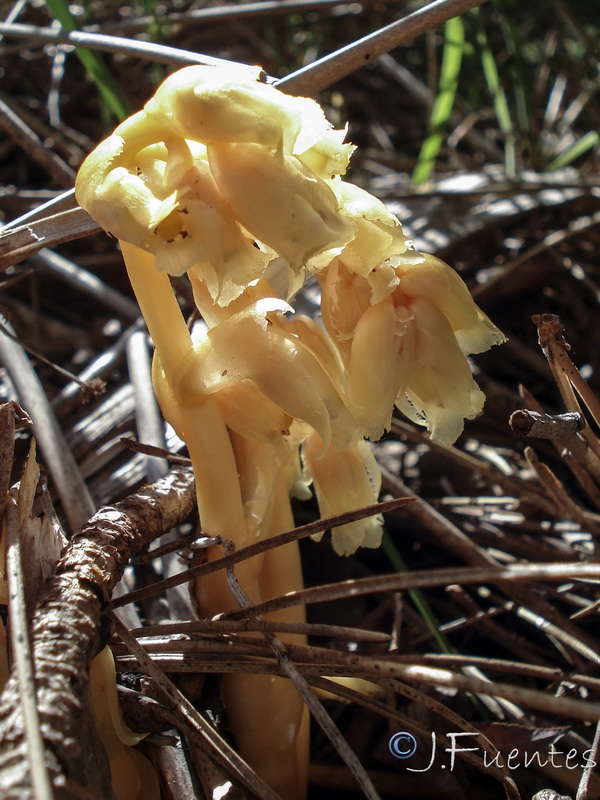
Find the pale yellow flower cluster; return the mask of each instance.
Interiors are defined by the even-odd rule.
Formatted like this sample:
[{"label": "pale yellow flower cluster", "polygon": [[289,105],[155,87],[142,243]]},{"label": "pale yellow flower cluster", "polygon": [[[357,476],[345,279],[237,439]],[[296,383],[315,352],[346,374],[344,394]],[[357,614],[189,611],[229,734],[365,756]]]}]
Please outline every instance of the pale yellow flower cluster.
[{"label": "pale yellow flower cluster", "polygon": [[[366,439],[378,439],[390,425],[394,405],[428,428],[434,437],[450,443],[461,433],[464,419],[480,413],[485,398],[474,382],[466,358],[504,339],[474,303],[464,283],[450,267],[411,248],[397,219],[374,197],[343,180],[352,151],[343,130],[334,130],[315,101],[286,95],[260,80],[260,68],[187,67],[168,78],[142,110],[119,126],[84,162],[77,179],[77,199],[119,241],[133,286],[156,347],[154,385],[163,413],[187,445],[195,469],[201,525],[207,535],[233,539],[238,548],[292,527],[289,494],[307,497],[312,482],[322,515],[329,516],[376,502],[380,487],[379,471]],[[272,677],[259,692],[255,678],[231,677],[225,685],[240,751],[277,791],[290,798],[303,796],[297,764],[306,760],[302,706]],[[302,586],[297,547],[290,544],[238,565],[236,575],[253,602]],[[381,540],[381,521],[375,518],[333,529],[332,543],[338,554],[351,554],[360,546],[377,547]],[[200,611],[206,616],[235,607],[223,575],[217,573],[196,583],[195,593]],[[167,277],[186,272],[205,326],[190,336]],[[321,286],[323,324],[294,313],[290,302],[309,276],[316,276]],[[300,621],[301,613],[291,608],[281,618]]]},{"label": "pale yellow flower cluster", "polygon": [[[429,429],[434,438],[452,443],[462,431],[463,421],[480,413],[485,399],[473,380],[466,358],[504,340],[502,335],[475,305],[459,275],[439,260],[412,250],[397,219],[373,196],[342,180],[353,148],[343,141],[346,132],[333,130],[315,101],[286,95],[261,81],[259,68],[188,67],[167,78],[143,110],[119,126],[85,163],[78,178],[78,200],[110,233],[155,255],[157,268],[177,276],[187,270],[192,279],[198,306],[210,328],[179,371],[182,392],[189,399],[211,393],[231,392],[236,384],[255,387],[255,408],[266,399],[291,420],[302,421],[291,440],[305,439],[305,468],[320,475],[315,484],[321,508],[332,514],[375,500],[379,482],[362,438],[378,439],[389,428],[394,405]],[[287,304],[309,274],[317,275],[321,288],[324,329],[307,320],[285,316],[293,310]],[[336,531],[333,544],[339,553],[353,553],[361,538]],[[324,464],[347,458],[346,469],[326,470]],[[362,523],[370,546],[378,544],[370,523]],[[315,436],[321,443],[321,464],[314,454]],[[234,426],[240,403],[228,420]],[[349,476],[346,488],[341,485],[340,474]]]}]

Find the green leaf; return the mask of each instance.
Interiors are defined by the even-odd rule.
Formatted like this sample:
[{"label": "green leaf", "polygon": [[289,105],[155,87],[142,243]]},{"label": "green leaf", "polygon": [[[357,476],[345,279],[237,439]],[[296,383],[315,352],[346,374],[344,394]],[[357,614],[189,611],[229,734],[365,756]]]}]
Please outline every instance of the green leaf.
[{"label": "green leaf", "polygon": [[485,80],[489,91],[492,96],[495,114],[504,137],[505,145],[505,164],[506,172],[509,177],[516,177],[516,164],[515,135],[512,120],[505,93],[501,83],[499,73],[494,56],[489,46],[487,35],[481,21],[478,8],[473,11],[478,21],[477,42],[480,48],[481,58]]}]

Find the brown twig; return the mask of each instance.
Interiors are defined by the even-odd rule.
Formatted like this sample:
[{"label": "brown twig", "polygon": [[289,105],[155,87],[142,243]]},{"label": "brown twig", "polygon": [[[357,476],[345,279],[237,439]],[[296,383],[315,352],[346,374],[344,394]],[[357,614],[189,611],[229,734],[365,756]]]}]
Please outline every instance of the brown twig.
[{"label": "brown twig", "polygon": [[[563,563],[541,564],[532,562],[500,566],[457,567],[427,570],[408,573],[380,575],[374,577],[355,579],[332,584],[328,584],[290,593],[261,603],[248,609],[249,613],[266,613],[301,603],[305,604],[343,599],[376,592],[399,591],[418,588],[441,587],[457,583],[463,585],[470,584],[531,582],[537,580],[600,580],[600,563]],[[238,619],[247,616],[241,611],[227,613],[226,619]]]},{"label": "brown twig", "polygon": [[435,0],[403,18],[348,45],[295,72],[279,81],[277,87],[294,94],[314,94],[342,79],[366,64],[370,63],[378,57],[442,24],[448,20],[482,4],[486,0]]},{"label": "brown twig", "polygon": [[29,156],[46,170],[60,186],[67,187],[72,186],[75,179],[75,171],[70,167],[53,151],[47,148],[37,135],[11,107],[0,96],[0,125],[11,138],[26,151]]}]

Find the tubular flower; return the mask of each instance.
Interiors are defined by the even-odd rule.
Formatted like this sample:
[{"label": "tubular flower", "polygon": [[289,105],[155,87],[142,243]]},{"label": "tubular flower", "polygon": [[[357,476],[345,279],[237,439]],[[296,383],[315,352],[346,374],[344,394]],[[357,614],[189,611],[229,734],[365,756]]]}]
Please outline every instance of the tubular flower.
[{"label": "tubular flower", "polygon": [[[194,346],[194,350],[181,367],[181,378],[178,390],[188,404],[194,404],[200,398],[244,381],[249,381],[285,413],[306,422],[321,433],[327,447],[331,441],[338,449],[346,446],[355,436],[355,423],[336,382],[330,376],[317,356],[307,347],[299,336],[287,331],[286,326],[279,321],[280,312],[288,309],[287,305],[271,298],[265,298],[210,329]],[[279,375],[286,375],[286,380],[278,380]]]},{"label": "tubular flower", "polygon": [[[380,201],[342,179],[354,147],[344,142],[345,132],[334,130],[315,101],[286,95],[261,81],[259,67],[188,67],[167,78],[143,109],[121,125],[84,162],[75,185],[79,202],[108,231],[119,239],[129,276],[155,346],[153,382],[163,414],[186,444],[194,467],[201,525],[206,536],[230,540],[239,548],[294,527],[289,495],[305,497],[312,481],[322,515],[333,515],[377,501],[380,473],[365,437],[378,439],[389,425],[395,404],[428,426],[433,436],[451,442],[462,430],[463,420],[479,412],[484,397],[474,383],[465,356],[502,341],[502,335],[475,305],[459,276],[441,262],[412,250],[399,222]],[[303,800],[307,772],[307,719],[300,699],[284,678],[230,675],[223,680],[230,721],[241,755],[287,800]],[[236,578],[253,603],[303,586],[298,549],[295,542],[236,565]],[[237,608],[222,572],[197,580],[192,588],[199,614],[209,616]],[[360,546],[377,547],[381,539],[381,520],[372,518],[334,529],[332,543],[338,554],[350,555]],[[289,302],[310,273],[321,282],[323,325],[293,314]],[[190,334],[167,276],[187,272],[203,323]],[[303,621],[301,608],[277,611],[276,619]],[[223,555],[222,547],[211,548],[204,556],[211,561]],[[301,641],[288,634],[283,641]]]}]

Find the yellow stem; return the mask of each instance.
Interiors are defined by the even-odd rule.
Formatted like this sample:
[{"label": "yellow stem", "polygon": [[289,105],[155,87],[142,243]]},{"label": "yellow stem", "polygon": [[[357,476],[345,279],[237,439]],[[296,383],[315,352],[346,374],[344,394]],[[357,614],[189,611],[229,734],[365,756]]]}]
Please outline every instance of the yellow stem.
[{"label": "yellow stem", "polygon": [[[256,531],[247,521],[238,471],[243,467],[237,463],[230,433],[224,421],[215,395],[186,393],[185,400],[180,389],[186,373],[194,369],[196,357],[189,334],[167,275],[157,272],[153,255],[122,242],[122,249],[131,282],[154,343],[158,357],[153,376],[157,395],[165,416],[186,443],[195,472],[198,504],[203,532],[209,536],[220,536],[232,540],[238,548],[249,544],[251,537],[270,535],[292,528],[294,524],[287,491],[286,469],[281,470],[272,477],[272,523],[268,525],[271,509],[266,512]],[[271,676],[232,676],[225,679],[225,691],[231,726],[237,738],[240,753],[285,800],[303,800],[306,792],[308,753],[308,718],[301,699],[287,680]],[[238,566],[236,575],[246,593],[256,602],[272,595],[303,587],[298,547],[295,543]],[[196,581],[194,591],[200,613],[208,616],[236,607],[223,575],[219,573]],[[283,619],[304,620],[303,610],[289,609],[278,615]],[[221,554],[221,548],[212,548],[207,557],[214,558]],[[269,446],[262,444],[259,448],[261,457]]]},{"label": "yellow stem", "polygon": [[163,367],[171,385],[176,371],[192,350],[191,338],[182,313],[172,288],[168,274],[157,271],[154,255],[121,240],[121,249],[132,287]]},{"label": "yellow stem", "polygon": [[187,366],[193,368],[193,349],[190,335],[167,274],[157,271],[154,256],[126,242],[120,243],[131,283],[154,344],[167,385],[162,387],[156,385],[160,380],[159,369],[154,372],[155,386],[164,415],[186,443],[195,472],[199,511],[204,532],[210,536],[225,536],[239,543],[245,535],[245,524],[235,461],[228,433],[214,397],[207,396],[195,398],[197,403],[184,405],[178,391],[180,377]]},{"label": "yellow stem", "polygon": [[222,418],[215,396],[207,394],[197,405],[180,407],[180,416],[183,426],[183,434],[194,469],[199,511],[203,533],[208,536],[221,536],[233,540],[237,547],[247,545],[246,524],[238,477],[238,471],[228,430]]},{"label": "yellow stem", "polygon": [[[234,732],[239,753],[284,800],[304,800],[306,793],[308,776],[309,726],[309,714],[293,685],[287,679],[269,675],[225,675],[223,681],[230,726]],[[263,599],[302,587],[303,583],[298,544],[294,542],[266,553],[259,577],[259,591]],[[286,470],[280,471],[273,501],[271,528],[268,537],[294,528],[287,486]],[[269,619],[299,622],[305,621],[304,607],[297,606],[269,615]],[[305,644],[304,635],[280,635],[283,641]]]}]

